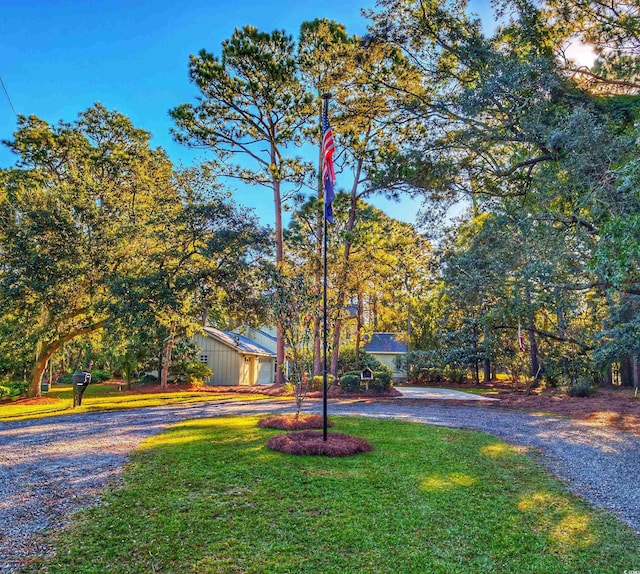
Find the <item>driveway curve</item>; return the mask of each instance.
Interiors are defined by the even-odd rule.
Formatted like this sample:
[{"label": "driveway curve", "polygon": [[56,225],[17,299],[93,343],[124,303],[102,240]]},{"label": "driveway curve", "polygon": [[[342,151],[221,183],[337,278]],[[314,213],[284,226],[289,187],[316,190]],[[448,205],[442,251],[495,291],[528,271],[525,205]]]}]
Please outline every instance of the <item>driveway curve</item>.
[{"label": "driveway curve", "polygon": [[[25,558],[50,554],[53,550],[47,543],[47,534],[60,527],[71,514],[81,506],[98,502],[103,487],[117,478],[130,453],[146,438],[182,420],[227,415],[288,412],[294,408],[291,402],[263,401],[197,403],[131,410],[77,414],[0,424],[0,574],[14,573]],[[640,534],[640,487],[636,479],[640,468],[640,439],[623,433],[557,417],[544,416],[492,407],[444,404],[433,401],[392,400],[381,402],[331,400],[328,413],[402,419],[437,425],[482,431],[515,445],[528,447],[547,468],[566,483],[569,488],[595,505],[610,510]],[[318,412],[321,407],[319,401],[307,401],[307,410]]]}]

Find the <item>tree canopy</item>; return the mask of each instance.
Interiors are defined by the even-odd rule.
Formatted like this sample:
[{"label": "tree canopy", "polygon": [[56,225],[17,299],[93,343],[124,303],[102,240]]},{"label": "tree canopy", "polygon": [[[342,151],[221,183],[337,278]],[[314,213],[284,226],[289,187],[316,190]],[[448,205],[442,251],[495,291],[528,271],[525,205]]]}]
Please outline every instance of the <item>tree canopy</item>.
[{"label": "tree canopy", "polygon": [[[303,23],[296,38],[283,31],[264,32],[250,26],[237,29],[215,54],[204,49],[189,60],[189,76],[200,92],[196,100],[171,109],[177,141],[213,152],[213,161],[177,171],[162,150],[150,148],[148,133],[133,126],[127,118],[96,103],[74,122],[50,125],[36,117],[20,117],[14,138],[6,143],[18,156],[16,167],[0,171],[0,372],[30,375],[30,394],[37,394],[46,362],[65,345],[85,339],[96,349],[103,331],[126,363],[136,356],[131,346],[143,346],[167,370],[174,342],[204,322],[228,324],[276,322],[278,334],[278,382],[284,381],[285,341],[296,348],[296,360],[319,371],[322,220],[323,192],[313,146],[319,146],[320,97],[331,92],[331,121],[337,146],[338,193],[335,202],[336,224],[329,229],[328,272],[333,374],[338,374],[340,347],[354,345],[356,361],[363,338],[375,331],[400,332],[434,369],[467,370],[475,381],[487,380],[499,369],[523,374],[531,384],[623,383],[639,385],[640,321],[640,165],[638,158],[640,104],[638,7],[636,0],[605,3],[588,0],[506,0],[497,4],[495,31],[487,34],[464,0],[377,0],[364,36],[351,36],[342,24],[323,19]],[[233,179],[265,188],[273,196],[275,228],[271,234],[230,200],[227,187]],[[395,199],[423,198],[415,226],[394,220],[372,206],[376,193]],[[569,43],[587,43],[597,57],[593,65],[576,64],[566,57]],[[282,214],[292,212],[288,227]]]}]

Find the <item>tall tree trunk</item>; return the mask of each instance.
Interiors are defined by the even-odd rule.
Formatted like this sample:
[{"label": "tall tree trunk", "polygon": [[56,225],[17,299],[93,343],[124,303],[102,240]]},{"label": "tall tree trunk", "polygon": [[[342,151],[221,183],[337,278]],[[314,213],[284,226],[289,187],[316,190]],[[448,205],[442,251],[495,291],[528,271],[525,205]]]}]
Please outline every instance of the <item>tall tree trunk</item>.
[{"label": "tall tree trunk", "polygon": [[[628,387],[634,386],[637,379],[636,368],[635,366],[636,360],[634,356],[630,354],[626,354],[620,358],[620,377],[621,385]],[[621,312],[621,318],[623,322],[629,322],[633,320],[635,311],[632,305],[632,301],[628,295],[623,295],[620,303],[622,307]]]},{"label": "tall tree trunk", "polygon": [[313,324],[313,372],[314,376],[320,376],[323,374],[322,337],[322,318],[318,315],[314,317]]},{"label": "tall tree trunk", "polygon": [[333,330],[332,346],[331,361],[329,370],[332,375],[337,378],[341,332],[342,324],[341,309],[339,308],[336,318],[334,321]]},{"label": "tall tree trunk", "polygon": [[[537,386],[537,382],[540,376],[540,367],[537,344],[535,333],[535,320],[533,312],[530,312],[528,319],[528,337],[530,349],[530,364],[531,376],[533,379],[533,387]],[[531,309],[531,295],[528,283],[525,287],[525,299],[528,309]]]},{"label": "tall tree trunk", "polygon": [[93,362],[93,354],[92,345],[88,344],[85,349],[85,359],[84,370],[89,372],[92,368]]},{"label": "tall tree trunk", "polygon": [[[561,301],[559,296],[556,294],[556,311],[558,327],[558,333],[561,338],[564,338],[566,333],[566,322],[564,306]],[[562,373],[565,378],[568,373],[568,362],[567,358],[563,356],[561,360]]]},{"label": "tall tree trunk", "polygon": [[175,325],[172,324],[169,335],[165,342],[163,355],[164,355],[162,368],[161,375],[160,385],[162,390],[166,390],[168,385],[168,375],[171,362],[172,350],[174,345],[175,337]]},{"label": "tall tree trunk", "polygon": [[[276,254],[276,266],[281,270],[284,260],[284,245],[282,215],[282,202],[280,190],[280,181],[274,178],[273,183],[275,214]],[[279,321],[276,326],[276,360],[277,364],[276,375],[276,384],[284,384],[286,379],[285,375],[286,369],[285,360],[286,362],[284,335],[284,325]],[[275,166],[275,152],[272,159]]]},{"label": "tall tree trunk", "polygon": [[485,323],[483,326],[483,333],[484,355],[484,362],[483,383],[488,384],[491,380],[491,372],[490,349],[489,330],[487,325]]},{"label": "tall tree trunk", "polygon": [[356,329],[355,352],[355,363],[356,369],[360,369],[360,355],[361,333],[363,320],[362,316],[363,312],[363,297],[360,288],[358,288],[357,295],[356,322]]},{"label": "tall tree trunk", "polygon": [[37,398],[41,397],[41,383],[48,359],[47,355],[40,352],[36,358],[31,371],[31,375],[27,393],[27,398]]},{"label": "tall tree trunk", "polygon": [[472,364],[473,383],[477,385],[480,383],[479,376],[479,371],[478,334],[477,326],[474,322],[472,333],[473,333],[473,342],[474,356]]}]

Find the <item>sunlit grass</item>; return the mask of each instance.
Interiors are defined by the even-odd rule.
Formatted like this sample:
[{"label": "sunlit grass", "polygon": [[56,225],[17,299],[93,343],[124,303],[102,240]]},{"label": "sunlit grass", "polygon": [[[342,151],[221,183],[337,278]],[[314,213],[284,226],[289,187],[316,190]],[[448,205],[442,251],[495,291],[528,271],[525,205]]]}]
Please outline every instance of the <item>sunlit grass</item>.
[{"label": "sunlit grass", "polygon": [[219,393],[208,391],[172,391],[160,393],[152,393],[146,392],[119,390],[119,385],[107,384],[92,384],[87,387],[80,407],[73,408],[73,386],[57,386],[47,393],[43,393],[43,400],[36,403],[29,401],[19,401],[0,404],[0,422],[38,418],[55,415],[98,411],[149,407],[180,403],[181,404],[212,401],[257,400],[269,398],[259,394]]},{"label": "sunlit grass", "polygon": [[640,567],[639,537],[608,514],[590,509],[516,449],[483,434],[397,421],[336,417],[334,430],[364,437],[375,446],[373,452],[348,458],[298,457],[267,451],[264,446],[268,438],[280,432],[256,427],[258,417],[236,417],[189,421],[146,441],[124,473],[122,485],[105,494],[100,506],[82,512],[67,530],[57,532],[58,557],[32,566],[30,572],[69,573],[143,573],[152,572],[239,573],[554,573],[616,573]]}]

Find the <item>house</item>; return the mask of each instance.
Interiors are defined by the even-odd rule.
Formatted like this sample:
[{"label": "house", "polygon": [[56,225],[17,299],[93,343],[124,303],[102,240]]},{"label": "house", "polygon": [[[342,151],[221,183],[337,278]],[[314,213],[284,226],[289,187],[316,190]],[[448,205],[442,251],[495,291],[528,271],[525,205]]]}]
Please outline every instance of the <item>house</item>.
[{"label": "house", "polygon": [[259,328],[253,327],[245,326],[239,329],[234,329],[233,332],[243,335],[274,353],[276,352],[276,331],[274,327],[264,326]]},{"label": "house", "polygon": [[408,351],[406,342],[401,339],[402,335],[397,333],[373,333],[369,341],[364,344],[364,350],[382,363],[392,369],[393,382],[406,382],[407,378],[407,374],[405,370],[397,368],[395,364],[396,357],[403,355]]},{"label": "house", "polygon": [[206,383],[210,385],[222,386],[253,385],[265,385],[272,384],[274,379],[276,355],[271,350],[246,336],[221,330],[208,326],[203,328],[203,332],[195,334],[193,340],[200,347],[199,360],[212,368],[213,374]]},{"label": "house", "polygon": [[[233,330],[233,333],[237,333],[243,335],[262,346],[266,348],[275,354],[277,353],[277,345],[276,328],[271,326],[252,327],[247,325],[243,326]],[[284,366],[285,379],[288,379],[291,368],[290,360],[286,360]]]}]

